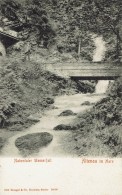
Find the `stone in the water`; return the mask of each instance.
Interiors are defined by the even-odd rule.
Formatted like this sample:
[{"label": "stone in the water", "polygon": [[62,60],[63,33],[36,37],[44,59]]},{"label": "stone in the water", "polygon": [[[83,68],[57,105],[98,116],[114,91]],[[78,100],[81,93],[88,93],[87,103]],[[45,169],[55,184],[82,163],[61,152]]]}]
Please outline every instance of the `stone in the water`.
[{"label": "stone in the water", "polygon": [[56,128],[55,126],[53,130],[75,130],[77,128],[75,127],[70,125],[60,124],[61,125],[57,125]]},{"label": "stone in the water", "polygon": [[66,110],[62,112],[59,116],[72,116],[77,114],[75,113],[74,113],[70,110]]},{"label": "stone in the water", "polygon": [[82,105],[90,105],[92,104],[88,101],[86,101],[81,104]]},{"label": "stone in the water", "polygon": [[31,121],[36,122],[40,122],[40,118],[36,116],[32,115],[31,115],[27,118]]},{"label": "stone in the water", "polygon": [[35,150],[41,147],[45,146],[53,140],[53,135],[49,134],[51,133],[45,132],[41,132],[43,133],[38,133],[28,134],[24,136],[17,138],[15,142],[16,147],[20,150],[26,149],[31,150]]}]

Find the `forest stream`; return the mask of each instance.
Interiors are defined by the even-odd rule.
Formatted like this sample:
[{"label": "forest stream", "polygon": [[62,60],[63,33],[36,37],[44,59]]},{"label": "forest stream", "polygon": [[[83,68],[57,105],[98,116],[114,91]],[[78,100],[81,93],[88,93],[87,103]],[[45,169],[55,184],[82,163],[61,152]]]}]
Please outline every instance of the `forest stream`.
[{"label": "forest stream", "polygon": [[[100,80],[96,86],[96,90],[95,93],[91,94],[81,94],[69,95],[65,95],[58,97],[55,98],[54,107],[53,109],[46,111],[45,111],[44,115],[40,118],[40,122],[39,122],[27,129],[23,131],[19,132],[15,135],[9,138],[8,141],[1,151],[1,156],[5,156],[10,157],[14,156],[19,157],[35,157],[33,156],[40,157],[59,157],[66,156],[64,157],[70,156],[68,157],[75,156],[75,155],[65,149],[65,144],[67,144],[67,142],[63,143],[61,142],[73,132],[68,130],[69,131],[63,130],[57,131],[53,130],[54,127],[60,124],[69,124],[78,115],[68,116],[59,116],[63,111],[67,110],[71,110],[72,112],[77,114],[89,109],[93,106],[93,102],[94,104],[102,98],[106,96],[105,93],[107,89],[109,82],[108,80]],[[42,132],[47,132],[52,134],[53,135],[53,139],[51,143],[50,143],[46,146],[32,152],[32,151],[26,149],[26,150],[20,152],[16,146],[15,145],[15,140],[19,137],[32,133],[39,133]],[[91,105],[81,105],[86,101],[90,102]]]}]

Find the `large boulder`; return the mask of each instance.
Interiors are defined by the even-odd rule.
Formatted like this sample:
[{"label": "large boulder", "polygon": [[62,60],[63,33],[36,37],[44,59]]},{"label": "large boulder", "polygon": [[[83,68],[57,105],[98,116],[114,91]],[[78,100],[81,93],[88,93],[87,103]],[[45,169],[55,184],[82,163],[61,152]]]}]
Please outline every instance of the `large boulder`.
[{"label": "large boulder", "polygon": [[41,147],[45,146],[53,140],[53,137],[50,133],[46,132],[41,132],[43,133],[38,133],[28,134],[24,136],[17,138],[15,142],[16,147],[20,150],[26,149],[31,150],[35,150]]},{"label": "large boulder", "polygon": [[73,116],[77,114],[75,113],[74,113],[70,110],[66,110],[64,111],[60,114],[58,115],[61,116]]}]

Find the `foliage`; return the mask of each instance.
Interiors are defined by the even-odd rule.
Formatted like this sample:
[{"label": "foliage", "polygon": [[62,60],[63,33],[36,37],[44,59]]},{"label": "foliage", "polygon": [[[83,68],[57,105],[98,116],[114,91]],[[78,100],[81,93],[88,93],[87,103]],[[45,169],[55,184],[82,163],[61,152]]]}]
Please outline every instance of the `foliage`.
[{"label": "foliage", "polygon": [[[85,153],[88,155],[93,153],[91,153],[92,151],[95,156],[98,152],[98,155],[101,155],[116,156],[122,155],[122,133],[121,129],[122,119],[122,97],[121,88],[122,90],[121,83],[121,79],[117,79],[114,83],[111,84],[107,97],[102,99],[94,105],[92,109],[83,113],[79,114],[77,119],[73,122],[73,125],[79,130],[78,134],[78,136],[76,132],[75,139],[79,136],[79,155],[81,155],[81,152]],[[84,142],[84,138],[85,140],[85,149],[82,143]],[[100,146],[101,149],[97,151],[97,150]],[[95,139],[95,144],[94,142]]]},{"label": "foliage", "polygon": [[121,0],[59,0],[61,1],[53,0],[16,0],[4,0],[0,1],[1,9],[2,14],[10,20],[13,21],[18,21],[22,26],[22,32],[28,32],[28,36],[33,37],[39,45],[43,44],[45,47],[49,47],[50,44],[55,44],[59,52],[68,52],[77,53],[86,59],[91,60],[93,55],[94,45],[92,38],[92,34],[102,35],[107,43],[106,59],[116,60],[120,61],[122,40],[121,41],[122,30],[121,23],[122,19],[121,10]]},{"label": "foliage", "polygon": [[[121,29],[122,16],[121,11],[122,4],[121,0],[106,0],[108,1],[102,0],[84,0],[82,11],[82,20],[85,24],[84,25],[86,28],[87,29],[93,32],[98,34],[103,35],[105,40],[108,41],[109,38],[109,43],[111,41],[112,41],[111,47],[113,43],[114,49],[114,55],[112,54],[112,59],[120,60],[121,50],[121,41],[122,43],[121,33],[122,27]],[[113,39],[115,40],[115,44],[112,40]],[[110,52],[108,56],[110,56],[111,54]],[[111,36],[113,38],[111,39],[110,38]]]},{"label": "foliage", "polygon": [[42,8],[41,4],[38,4],[37,1],[33,1],[32,4],[27,4],[27,1],[25,4],[21,4],[16,1],[12,0],[12,1],[7,0],[2,3],[1,4],[1,11],[3,15],[11,21],[17,22],[21,27],[21,31],[26,31],[27,34],[29,39],[34,36],[35,41],[39,44],[38,45],[42,42],[43,42],[44,47],[48,47],[49,38],[50,39],[52,39],[55,35],[55,33],[52,28],[49,22],[49,21],[46,10]]}]

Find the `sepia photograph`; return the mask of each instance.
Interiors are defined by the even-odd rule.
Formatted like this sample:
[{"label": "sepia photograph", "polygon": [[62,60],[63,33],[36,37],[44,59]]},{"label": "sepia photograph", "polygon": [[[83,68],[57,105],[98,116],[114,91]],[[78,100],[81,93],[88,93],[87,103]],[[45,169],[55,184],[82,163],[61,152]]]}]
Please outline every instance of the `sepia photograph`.
[{"label": "sepia photograph", "polygon": [[[18,193],[19,194],[41,194],[45,193],[51,195],[55,194],[60,195],[120,195],[122,191],[120,178],[122,178],[122,150],[122,4],[121,0],[0,0],[0,170],[2,177],[0,175],[0,182],[2,185],[0,192],[1,195]],[[18,178],[18,182],[23,185],[25,181],[20,178],[21,174],[26,172],[30,174],[35,170],[35,176],[38,179],[33,181],[39,183],[40,178],[44,181],[47,176],[51,177],[50,168],[43,168],[42,163],[47,164],[51,164],[55,183],[57,179],[56,169],[60,169],[63,173],[67,167],[66,178],[61,178],[60,186],[66,184],[70,174],[76,179],[71,178],[71,184],[78,180],[77,186],[72,189],[72,184],[69,190],[66,185],[61,192],[52,184],[51,190],[45,188],[37,187],[32,189],[27,187],[16,188],[17,184],[12,188],[13,182],[8,188],[9,177]],[[97,177],[93,176],[93,183],[89,183],[91,176],[87,173],[91,166],[96,164],[97,168],[93,167],[91,172],[98,173]],[[76,166],[79,161],[84,166],[83,175],[76,178],[75,171],[80,175],[80,165]],[[101,175],[101,182],[105,181],[107,185],[96,183]],[[80,180],[84,180],[83,188],[83,192],[80,186]],[[112,190],[109,185],[115,183],[116,187]],[[40,177],[37,172],[41,169],[43,173]],[[98,186],[95,190],[95,186],[100,185],[100,192]],[[45,182],[50,184],[50,179]],[[104,168],[102,164],[107,164]],[[85,182],[83,176],[86,175]],[[102,188],[104,185],[109,187]],[[59,166],[62,161],[62,167]],[[32,183],[30,175],[30,184]],[[30,168],[26,168],[27,164]]]}]

